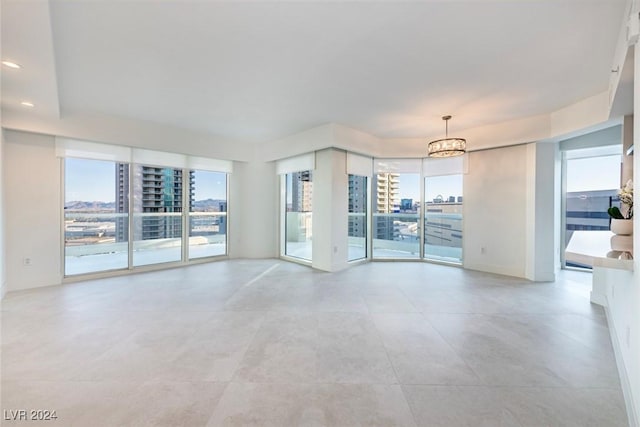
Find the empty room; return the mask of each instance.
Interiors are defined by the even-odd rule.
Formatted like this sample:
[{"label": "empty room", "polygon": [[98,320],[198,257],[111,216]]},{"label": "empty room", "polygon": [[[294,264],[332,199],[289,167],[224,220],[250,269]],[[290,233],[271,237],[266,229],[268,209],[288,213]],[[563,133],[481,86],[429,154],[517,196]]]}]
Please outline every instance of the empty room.
[{"label": "empty room", "polygon": [[640,120],[633,115],[640,98],[640,0],[432,0],[416,1],[0,0],[1,39],[0,240],[0,425],[117,426],[640,426],[640,283],[634,249],[634,142],[640,134]]}]

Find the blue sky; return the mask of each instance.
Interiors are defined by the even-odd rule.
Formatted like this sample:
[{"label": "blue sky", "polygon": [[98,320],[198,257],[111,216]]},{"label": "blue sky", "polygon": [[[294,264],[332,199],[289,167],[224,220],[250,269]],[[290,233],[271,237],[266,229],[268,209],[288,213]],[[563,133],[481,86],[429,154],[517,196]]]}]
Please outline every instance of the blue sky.
[{"label": "blue sky", "polygon": [[[462,175],[450,175],[448,176],[443,176],[426,178],[425,184],[426,200],[429,201],[440,195],[446,200],[449,196],[462,196]],[[419,201],[420,187],[420,181],[419,174],[401,174],[399,178],[400,184],[400,198],[409,198],[417,202]]]},{"label": "blue sky", "polygon": [[[90,201],[115,202],[115,166],[114,162],[68,158],[65,161],[65,201]],[[195,171],[195,200],[214,199],[226,199],[226,188],[225,173]]]},{"label": "blue sky", "polygon": [[[65,162],[65,201],[92,201],[113,202],[115,198],[115,166],[113,162],[67,158]],[[571,192],[580,191],[587,191],[619,188],[620,155],[569,160],[567,174],[567,191]],[[213,172],[196,171],[195,182],[195,200],[214,199],[225,199],[226,193],[225,174]],[[441,194],[445,198],[462,195],[462,175],[452,175],[431,178],[427,178],[425,191],[427,200],[432,200]],[[418,174],[401,174],[400,179],[400,197],[419,201],[420,183]]]},{"label": "blue sky", "polygon": [[567,192],[573,192],[603,190],[620,189],[620,173],[621,155],[614,155],[612,156],[597,157],[578,159],[572,159],[567,161]]}]

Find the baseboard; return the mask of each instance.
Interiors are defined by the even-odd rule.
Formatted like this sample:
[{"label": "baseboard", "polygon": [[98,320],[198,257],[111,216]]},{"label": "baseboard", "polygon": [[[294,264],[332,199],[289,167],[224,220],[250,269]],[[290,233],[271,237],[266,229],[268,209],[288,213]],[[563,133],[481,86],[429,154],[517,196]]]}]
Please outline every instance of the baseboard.
[{"label": "baseboard", "polygon": [[603,306],[605,311],[615,358],[617,366],[627,414],[630,427],[639,427],[637,410],[635,406],[628,374],[621,352],[620,343],[618,339],[614,323],[613,323],[608,304],[608,300],[606,296],[604,296],[604,302]]},{"label": "baseboard", "polygon": [[465,269],[494,274],[519,278],[526,278],[523,270],[519,268],[515,268],[495,265],[488,264],[468,263],[463,263],[463,268]]},{"label": "baseboard", "polygon": [[597,304],[604,307],[608,307],[608,301],[607,296],[601,293],[599,293],[591,291],[590,294],[590,299],[591,303]]}]

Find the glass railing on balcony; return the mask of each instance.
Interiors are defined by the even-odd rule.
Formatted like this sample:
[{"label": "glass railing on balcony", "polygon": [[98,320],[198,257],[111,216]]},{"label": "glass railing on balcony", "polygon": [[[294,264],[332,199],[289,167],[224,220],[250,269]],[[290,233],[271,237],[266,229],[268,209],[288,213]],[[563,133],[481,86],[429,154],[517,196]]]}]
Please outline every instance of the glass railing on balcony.
[{"label": "glass railing on balcony", "polygon": [[65,211],[64,216],[65,254],[64,252],[65,261],[64,274],[67,276],[127,268],[128,264],[128,213],[98,213]]},{"label": "glass railing on balcony", "polygon": [[227,233],[227,212],[189,212],[189,257],[192,259],[226,255],[227,251],[227,243],[226,239]]},{"label": "glass railing on balcony", "polygon": [[310,261],[312,260],[312,212],[286,212],[286,242],[285,253],[286,255]]},{"label": "glass railing on balcony", "polygon": [[366,213],[348,213],[348,260],[351,261],[366,258],[367,254],[366,252],[367,242],[366,243],[367,235],[367,220]]},{"label": "glass railing on balcony", "polygon": [[134,236],[133,247],[133,265],[137,266],[180,261],[182,258],[182,217],[181,213],[134,213],[133,220],[133,232]]},{"label": "glass railing on balcony", "polygon": [[420,258],[420,242],[418,230],[419,226],[419,217],[417,213],[373,213],[373,220],[372,229],[373,237],[373,257],[378,258]]},{"label": "glass railing on balcony", "polygon": [[424,225],[424,257],[428,259],[457,263],[462,263],[462,213],[454,213],[431,212],[427,209]]}]

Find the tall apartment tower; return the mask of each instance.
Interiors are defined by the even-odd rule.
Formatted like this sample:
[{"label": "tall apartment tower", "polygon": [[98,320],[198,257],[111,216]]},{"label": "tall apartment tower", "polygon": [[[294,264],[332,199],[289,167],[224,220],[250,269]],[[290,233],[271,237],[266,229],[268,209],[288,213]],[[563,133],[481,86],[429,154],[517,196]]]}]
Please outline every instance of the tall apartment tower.
[{"label": "tall apartment tower", "polygon": [[[116,163],[116,204],[115,209],[116,213],[120,214],[124,213],[128,214],[129,210],[129,164],[125,163]],[[127,217],[116,217],[116,242],[128,241],[128,224],[129,222]]]},{"label": "tall apartment tower", "polygon": [[[133,167],[133,207],[135,213],[177,213],[182,212],[183,182],[183,174],[181,169],[166,168],[138,165],[131,165],[118,163],[116,167],[116,213],[129,213],[129,179],[128,168]],[[141,240],[181,237],[182,229],[182,220],[180,216],[142,216],[138,221],[134,221],[134,239]],[[126,218],[119,218],[116,224],[116,237],[118,241],[128,240],[128,227]],[[183,187],[188,189],[189,210],[193,208],[194,188],[194,171],[189,171],[188,184]]]},{"label": "tall apartment tower", "polygon": [[292,174],[292,211],[297,212],[312,212],[312,175],[311,171],[304,171],[302,172],[297,172]]},{"label": "tall apartment tower", "polygon": [[376,190],[376,213],[391,213],[398,212],[400,203],[399,194],[399,174],[387,173],[383,173],[374,175],[374,187]]},{"label": "tall apartment tower", "polygon": [[[375,209],[375,213],[388,214],[399,212],[400,207],[399,190],[399,174],[389,173],[380,173],[374,175],[372,188],[376,190],[376,198],[374,203]],[[398,236],[399,232],[395,226],[393,217],[386,216],[374,216],[373,227],[374,238],[386,240],[393,240]]]},{"label": "tall apartment tower", "polygon": [[[360,214],[366,213],[367,197],[367,178],[363,176],[349,175],[348,180],[349,191],[348,204],[349,213]],[[350,215],[348,223],[348,235],[352,237],[365,237],[367,224],[366,220],[366,216]]]}]

